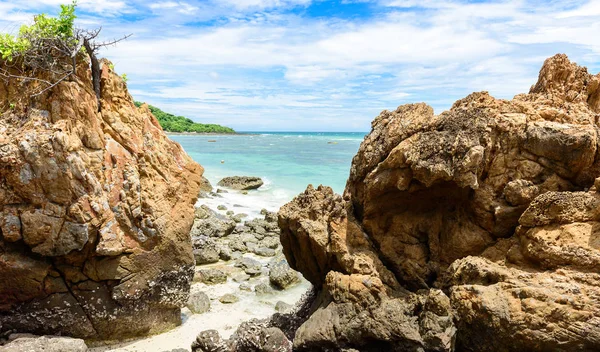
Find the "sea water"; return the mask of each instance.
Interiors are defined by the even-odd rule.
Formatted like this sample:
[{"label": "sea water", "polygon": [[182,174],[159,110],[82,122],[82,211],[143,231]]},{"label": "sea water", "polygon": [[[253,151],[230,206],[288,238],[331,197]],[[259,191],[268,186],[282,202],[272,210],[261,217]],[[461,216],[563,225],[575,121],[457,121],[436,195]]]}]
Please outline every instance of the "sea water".
[{"label": "sea water", "polygon": [[[259,176],[265,181],[265,185],[246,194],[233,190],[198,200],[197,206],[206,205],[223,215],[226,210],[219,210],[218,206],[223,205],[237,213],[247,213],[249,219],[261,216],[260,211],[263,207],[273,212],[306,189],[308,184],[330,186],[338,193],[342,193],[349,173],[351,161],[366,133],[279,133],[266,132],[234,135],[169,135],[171,139],[180,143],[188,154],[205,168],[205,175],[215,188],[219,180],[227,176]],[[211,301],[210,311],[202,314],[193,314],[186,308],[182,308],[182,325],[163,334],[121,342],[116,344],[100,343],[90,351],[97,352],[156,352],[180,348],[188,351],[197,334],[203,330],[216,329],[224,338],[228,338],[244,320],[267,318],[275,312],[275,304],[279,301],[294,305],[311,285],[305,280],[285,291],[277,291],[274,295],[258,296],[254,293],[240,290],[239,284],[229,278],[225,284],[209,286],[195,282],[190,290],[206,292]],[[218,298],[227,293],[234,293],[240,301],[233,304],[221,304]],[[226,264],[220,262],[202,267],[217,267],[223,271],[234,266],[234,261]],[[272,259],[245,254],[265,264]],[[268,283],[268,277],[265,273],[258,279]]]},{"label": "sea water", "polygon": [[262,178],[265,184],[257,190],[244,195],[239,192],[231,192],[220,195],[224,198],[200,199],[198,205],[205,204],[212,208],[222,204],[231,208],[234,204],[238,208],[236,212],[244,212],[253,217],[263,208],[274,211],[305,190],[308,184],[316,186],[321,184],[332,187],[335,192],[342,194],[348,177],[352,159],[367,133],[309,132],[252,132],[233,135],[169,135],[171,139],[179,143],[191,157],[205,168],[204,176],[216,187],[219,180],[227,176],[257,176]]}]

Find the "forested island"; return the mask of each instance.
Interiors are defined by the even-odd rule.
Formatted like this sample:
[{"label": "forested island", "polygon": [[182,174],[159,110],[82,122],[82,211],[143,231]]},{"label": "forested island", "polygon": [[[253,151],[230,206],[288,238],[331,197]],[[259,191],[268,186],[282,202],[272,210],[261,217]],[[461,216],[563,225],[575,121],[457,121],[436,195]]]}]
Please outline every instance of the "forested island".
[{"label": "forested island", "polygon": [[[182,132],[205,133],[237,133],[231,128],[215,124],[205,124],[197,123],[183,116],[178,116],[165,112],[158,108],[149,104],[147,105],[151,111],[158,120],[164,131],[169,132]],[[143,102],[135,101],[135,105],[139,108],[143,104]]]}]

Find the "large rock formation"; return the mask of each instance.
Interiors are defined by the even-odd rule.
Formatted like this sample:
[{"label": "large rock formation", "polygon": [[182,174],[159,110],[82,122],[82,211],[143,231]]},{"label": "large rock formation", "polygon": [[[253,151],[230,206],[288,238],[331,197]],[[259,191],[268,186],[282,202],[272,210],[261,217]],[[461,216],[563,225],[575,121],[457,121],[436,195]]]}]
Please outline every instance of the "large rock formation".
[{"label": "large rock formation", "polygon": [[146,106],[136,108],[123,80],[104,62],[101,74],[101,112],[92,88],[91,75],[86,65],[80,65],[76,76],[35,98],[30,98],[27,92],[31,84],[0,79],[0,260],[0,330],[14,330],[39,334],[58,334],[89,338],[119,338],[162,331],[180,323],[180,307],[186,303],[195,265],[189,233],[194,217],[194,205],[200,189],[203,169],[188,156],[177,143],[170,141]]},{"label": "large rock formation", "polygon": [[384,111],[373,121],[371,133],[366,137],[352,163],[351,172],[343,198],[326,187],[309,188],[278,212],[284,250],[290,264],[321,290],[310,317],[295,333],[294,347],[299,351],[355,348],[364,351],[600,351],[600,183],[599,124],[600,112],[600,75],[593,76],[561,54],[547,60],[529,94],[522,94],[509,101],[496,99],[485,92],[474,93],[456,102],[450,110],[436,116],[426,104],[408,104],[392,112]]}]

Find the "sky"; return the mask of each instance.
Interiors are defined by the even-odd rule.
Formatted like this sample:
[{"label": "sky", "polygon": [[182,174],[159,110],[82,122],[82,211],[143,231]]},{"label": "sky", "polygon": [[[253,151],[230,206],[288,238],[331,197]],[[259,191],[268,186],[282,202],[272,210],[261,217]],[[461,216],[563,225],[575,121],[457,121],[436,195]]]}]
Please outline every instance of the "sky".
[{"label": "sky", "polygon": [[[450,108],[453,102],[475,91],[487,91],[495,97],[508,99],[529,89],[535,82],[543,60],[557,53],[563,53],[595,74],[600,68],[600,0],[581,1],[565,0],[466,1],[460,0],[198,0],[78,0],[77,25],[84,28],[102,27],[102,40],[133,34],[127,40],[100,53],[114,62],[116,72],[127,74],[129,90],[135,99],[199,122],[227,125],[239,131],[369,131],[371,121],[384,109],[391,110],[406,103],[427,102],[438,113]],[[33,14],[42,12],[54,15],[65,0],[0,0],[0,31],[14,33],[22,23],[31,22]]]}]

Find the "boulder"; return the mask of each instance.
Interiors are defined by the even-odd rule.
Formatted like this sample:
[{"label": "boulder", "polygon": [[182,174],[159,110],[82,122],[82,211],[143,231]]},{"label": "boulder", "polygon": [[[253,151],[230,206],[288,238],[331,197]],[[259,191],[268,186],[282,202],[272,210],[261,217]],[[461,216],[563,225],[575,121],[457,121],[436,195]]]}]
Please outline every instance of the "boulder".
[{"label": "boulder", "polygon": [[218,245],[212,238],[202,235],[198,236],[192,237],[193,253],[196,261],[196,265],[200,265],[205,264],[214,263],[219,261],[221,253],[221,249]]},{"label": "boulder", "polygon": [[205,207],[196,208],[196,216],[190,234],[193,237],[203,236],[216,237],[224,237],[230,235],[236,227],[236,223],[232,220]]},{"label": "boulder", "polygon": [[267,283],[263,283],[256,284],[254,288],[255,294],[260,296],[265,295],[270,295],[274,293],[275,292],[271,286]]},{"label": "boulder", "polygon": [[247,257],[242,257],[236,262],[235,267],[238,267],[242,269],[247,274],[251,276],[257,276],[261,274],[262,272],[262,264],[258,261],[254,259]]},{"label": "boulder", "polygon": [[272,266],[269,273],[269,279],[272,284],[278,288],[282,289],[286,289],[300,281],[298,273],[295,270],[291,269],[287,262],[288,261],[283,260],[278,263]]},{"label": "boulder", "polygon": [[232,294],[224,294],[219,300],[221,303],[226,304],[231,304],[236,303],[240,300],[239,299],[236,295]]},{"label": "boulder", "polygon": [[218,185],[224,187],[237,190],[252,190],[257,189],[264,184],[262,180],[258,177],[240,176],[233,176],[231,177],[226,177],[222,179],[218,182]]},{"label": "boulder", "polygon": [[[0,80],[0,106],[15,106],[0,115],[0,228],[2,232],[0,243],[0,333],[13,330],[41,335],[59,335],[95,339],[120,339],[162,332],[181,324],[180,307],[186,304],[193,274],[194,260],[189,234],[194,215],[194,206],[202,185],[203,169],[184,152],[180,145],[169,140],[146,105],[137,108],[122,79],[111,70],[109,61],[102,60],[100,107],[93,89],[88,63],[81,62],[75,75],[31,100],[27,86],[10,79]],[[0,60],[0,70],[13,70],[4,61]],[[38,78],[45,79],[41,71]]]},{"label": "boulder", "polygon": [[203,292],[198,291],[191,293],[186,306],[192,313],[197,314],[201,314],[207,312],[210,308],[210,300],[208,296]]},{"label": "boulder", "polygon": [[528,94],[519,94],[511,101],[495,99],[485,92],[474,93],[456,102],[451,109],[436,116],[427,104],[407,104],[393,111],[384,111],[372,122],[372,131],[364,140],[352,162],[350,174],[343,197],[335,194],[329,187],[310,187],[277,213],[283,251],[291,267],[301,272],[318,290],[310,315],[294,334],[294,351],[354,350],[417,351],[587,351],[600,350],[600,281],[597,273],[600,262],[600,249],[597,238],[600,220],[598,133],[597,120],[600,109],[600,75],[593,76],[560,54],[545,61],[537,81]]}]

